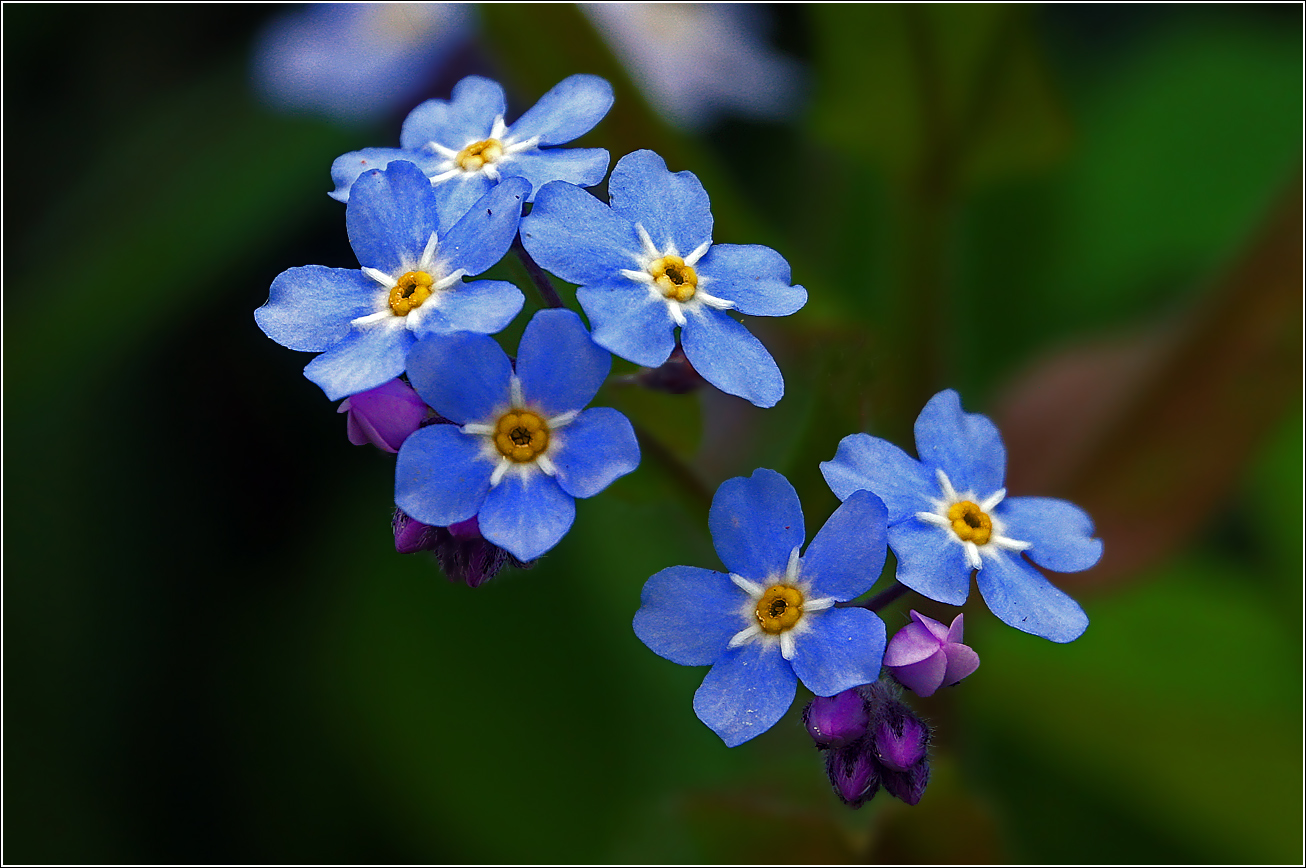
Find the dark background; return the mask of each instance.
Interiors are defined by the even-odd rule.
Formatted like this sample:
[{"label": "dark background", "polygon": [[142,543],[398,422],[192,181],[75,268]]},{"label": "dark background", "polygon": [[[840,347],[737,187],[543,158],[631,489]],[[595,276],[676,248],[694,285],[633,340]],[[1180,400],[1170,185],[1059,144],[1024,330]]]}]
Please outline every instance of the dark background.
[{"label": "dark background", "polygon": [[[426,95],[443,97],[462,75],[477,71],[505,82],[515,116],[567,73],[599,72],[618,89],[614,112],[580,143],[621,154],[647,146],[700,176],[712,197],[718,241],[768,243],[787,257],[813,301],[794,318],[750,324],[778,357],[789,391],[773,412],[707,393],[678,399],[613,385],[596,402],[622,407],[669,450],[579,510],[575,529],[531,572],[508,572],[476,591],[447,582],[430,559],[391,552],[392,457],[346,442],[343,419],[299,370],[307,360],[262,336],[251,317],[280,270],[309,263],[353,267],[339,204],[327,198],[330,160],[351,148],[394,144],[407,105],[369,126],[271,112],[252,96],[249,55],[254,37],[280,6],[4,6],[4,860],[11,862],[815,861],[1294,862],[1301,859],[1301,7],[770,7],[774,42],[810,69],[810,102],[785,125],[735,119],[691,135],[660,122],[584,19],[567,6],[483,8],[474,39],[432,75]],[[836,505],[817,471],[845,434],[866,429],[910,447],[910,422],[930,393],[959,387],[967,410],[992,414],[1008,439],[1011,493],[1071,497],[1096,517],[1108,557],[1092,572],[1057,578],[1093,619],[1083,639],[1061,647],[1006,629],[972,596],[966,630],[984,665],[960,687],[915,704],[937,727],[933,781],[916,809],[880,797],[858,813],[837,804],[794,711],[766,736],[730,751],[692,716],[691,697],[704,672],[656,659],[629,631],[643,580],[672,563],[716,567],[701,503],[666,480],[682,461],[706,489],[763,465],[785,472],[803,496],[810,536]],[[884,616],[892,632],[912,605],[942,619],[947,608],[909,600]]]}]

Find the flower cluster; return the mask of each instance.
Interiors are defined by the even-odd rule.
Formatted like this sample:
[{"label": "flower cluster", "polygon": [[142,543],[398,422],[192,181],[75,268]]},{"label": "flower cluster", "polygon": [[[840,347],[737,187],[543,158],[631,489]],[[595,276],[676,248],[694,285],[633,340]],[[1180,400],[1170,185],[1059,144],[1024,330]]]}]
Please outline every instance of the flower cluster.
[{"label": "flower cluster", "polygon": [[[573,75],[509,125],[504,90],[479,76],[461,80],[448,100],[425,101],[404,121],[399,148],[369,148],[343,155],[330,168],[357,268],[303,266],[280,273],[254,318],[267,335],[288,348],[317,354],[303,371],[345,415],[348,439],[395,455],[393,534],[398,553],[432,552],[449,578],[475,588],[509,565],[523,570],[562,542],[576,518],[576,500],[594,497],[640,465],[636,427],[616,408],[591,406],[607,382],[614,354],[645,368],[621,381],[681,395],[704,382],[765,409],[784,397],[784,380],[771,354],[737,317],[793,315],[808,301],[784,257],[768,247],[715,242],[709,195],[693,173],[670,170],[658,154],[643,149],[620,158],[607,181],[607,203],[583,188],[603,181],[610,157],[602,148],[559,148],[589,132],[613,105],[612,88],[595,76]],[[711,667],[693,698],[695,714],[732,748],[772,728],[792,706],[800,683],[815,696],[802,714],[840,800],[858,807],[882,788],[911,805],[919,802],[929,777],[930,728],[902,701],[902,686],[924,698],[975,673],[980,657],[963,643],[961,614],[948,626],[918,613],[888,642],[880,611],[908,590],[955,607],[967,600],[972,573],[989,608],[1006,624],[1060,643],[1076,639],[1088,625],[1084,611],[1037,569],[1084,570],[1103,552],[1087,514],[1063,500],[1006,497],[1004,444],[988,418],[963,412],[957,393],[944,390],[929,401],[915,424],[918,459],[867,433],[847,436],[820,470],[841,503],[808,544],[799,494],[783,475],[767,468],[722,482],[711,502],[708,525],[723,570],[673,565],[647,579],[632,625],[636,636],[655,653],[678,664]],[[514,357],[493,337],[515,321],[527,300],[515,284],[491,275],[511,249],[544,301],[525,325]],[[545,270],[575,286],[581,313],[566,309]],[[889,550],[896,554],[896,585],[871,598]]]}]

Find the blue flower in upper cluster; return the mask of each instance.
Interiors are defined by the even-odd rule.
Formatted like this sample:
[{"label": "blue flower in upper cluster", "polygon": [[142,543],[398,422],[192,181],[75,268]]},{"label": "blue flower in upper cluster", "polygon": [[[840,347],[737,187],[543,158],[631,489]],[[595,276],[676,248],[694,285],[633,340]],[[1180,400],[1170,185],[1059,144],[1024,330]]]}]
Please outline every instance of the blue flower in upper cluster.
[{"label": "blue flower in upper cluster", "polygon": [[614,100],[610,83],[594,75],[574,75],[557,84],[512,125],[505,124],[506,102],[504,90],[498,83],[475,75],[463,79],[453,88],[451,100],[428,100],[410,112],[401,128],[400,148],[369,148],[345,154],[334,161],[331,171],[336,188],[330,195],[341,201],[349,201],[352,186],[361,173],[402,159],[419,165],[447,208],[461,214],[503,178],[525,178],[532,186],[526,201],[547,181],[561,180],[585,186],[597,184],[607,171],[609,156],[605,149],[559,149],[552,146],[568,143],[588,132],[606,115]]},{"label": "blue flower in upper cluster", "polygon": [[820,464],[826,480],[837,497],[849,499],[862,489],[876,493],[888,507],[888,542],[898,559],[897,580],[928,598],[952,605],[963,605],[969,595],[971,571],[976,571],[979,590],[991,611],[1006,624],[1056,642],[1070,642],[1083,633],[1089,621],[1078,603],[1050,583],[1022,554],[1044,568],[1063,572],[1086,570],[1102,557],[1102,541],[1092,538],[1093,524],[1086,512],[1066,501],[1048,498],[1006,498],[1004,482],[1006,457],[1000,434],[987,416],[963,413],[958,393],[950,389],[933,396],[914,423],[918,462],[888,441],[861,433],[843,438],[833,460]]},{"label": "blue flower in upper cluster", "polygon": [[871,492],[856,493],[837,509],[801,556],[799,551],[805,539],[804,518],[796,491],[780,473],[760,468],[750,478],[738,477],[724,482],[714,496],[709,517],[714,546],[728,573],[681,565],[665,569],[647,580],[633,624],[634,632],[653,652],[680,665],[713,665],[693,699],[696,715],[733,748],[773,727],[793,702],[798,679],[818,696],[829,696],[878,679],[886,642],[885,627],[877,615],[862,607],[835,607],[868,591],[884,564],[886,509]]},{"label": "blue flower in upper cluster", "polygon": [[552,308],[536,314],[523,333],[515,366],[491,337],[466,333],[416,344],[408,357],[408,377],[419,394],[437,413],[456,424],[427,426],[407,437],[398,453],[395,502],[406,514],[427,525],[447,526],[477,515],[482,536],[524,562],[538,557],[556,545],[571,527],[575,513],[574,498],[590,498],[639,465],[639,451],[631,423],[614,408],[584,408],[594,397],[611,367],[611,355],[594,344],[576,312]]},{"label": "blue flower in upper cluster", "polygon": [[806,289],[790,285],[790,266],[775,250],[759,245],[711,244],[713,220],[707,193],[692,172],[670,173],[660,156],[647,150],[631,153],[618,162],[609,181],[610,208],[574,185],[552,182],[539,191],[531,214],[522,220],[522,243],[538,263],[566,281],[580,285],[576,296],[592,323],[594,341],[619,356],[651,368],[666,363],[675,345],[674,329],[679,325],[684,352],[695,369],[715,387],[765,408],[777,404],[784,392],[783,376],[765,347],[726,311],[762,316],[786,316],[806,304]]},{"label": "blue flower in upper cluster", "polygon": [[514,284],[495,280],[464,282],[463,277],[482,273],[501,260],[515,238],[529,182],[510,178],[485,195],[466,215],[440,208],[425,176],[414,164],[398,161],[385,170],[373,170],[358,180],[346,213],[349,239],[362,268],[348,269],[309,266],[287,269],[272,283],[269,300],[255,312],[256,321],[270,338],[291,349],[321,353],[305,369],[305,374],[334,400],[376,387],[404,373],[408,349],[422,336],[460,331],[495,333],[506,327],[521,309],[525,298]]}]

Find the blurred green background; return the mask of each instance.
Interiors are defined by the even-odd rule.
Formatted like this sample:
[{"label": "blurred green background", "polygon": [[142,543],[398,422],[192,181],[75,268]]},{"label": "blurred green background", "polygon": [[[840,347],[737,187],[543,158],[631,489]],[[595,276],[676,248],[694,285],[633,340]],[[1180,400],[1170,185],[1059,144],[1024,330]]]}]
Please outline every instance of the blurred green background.
[{"label": "blurred green background", "polygon": [[[352,148],[395,145],[406,104],[382,119],[350,125],[263,108],[251,87],[250,46],[281,7],[7,5],[4,10],[5,226],[4,289],[4,854],[8,862],[1247,862],[1302,860],[1301,7],[770,6],[773,44],[807,68],[807,98],[788,122],[737,119],[687,133],[660,119],[586,19],[570,6],[488,6],[418,100],[475,71],[504,81],[515,117],[565,74],[594,71],[615,83],[617,106],[581,143],[621,154],[646,146],[699,175],[712,197],[718,242],[768,243],[788,258],[812,302],[793,318],[750,322],[785,371],[787,397],[769,412],[714,393],[675,398],[613,384],[597,400],[624,409],[658,441],[638,471],[579,508],[574,530],[530,572],[506,572],[479,590],[450,584],[426,555],[396,556],[390,545],[393,457],[346,442],[343,417],[299,371],[307,359],[264,338],[251,317],[280,270],[309,263],[353,268],[340,205],[328,198],[330,160]],[[993,414],[1009,443],[1011,493],[1071,497],[1094,513],[1108,556],[1095,570],[1058,579],[1093,619],[1083,639],[1062,647],[1004,628],[972,594],[966,636],[984,663],[962,686],[914,704],[936,727],[934,778],[914,809],[882,795],[855,813],[836,802],[795,709],[768,734],[730,751],[692,715],[691,697],[705,670],[678,667],[650,653],[629,630],[644,579],[673,563],[716,567],[701,497],[669,472],[679,467],[703,491],[762,465],[785,472],[802,494],[810,535],[836,506],[817,469],[846,434],[865,429],[910,447],[910,423],[930,393],[956,386],[968,410]],[[948,609],[910,597],[884,615],[892,632],[911,605],[940,618]]]}]

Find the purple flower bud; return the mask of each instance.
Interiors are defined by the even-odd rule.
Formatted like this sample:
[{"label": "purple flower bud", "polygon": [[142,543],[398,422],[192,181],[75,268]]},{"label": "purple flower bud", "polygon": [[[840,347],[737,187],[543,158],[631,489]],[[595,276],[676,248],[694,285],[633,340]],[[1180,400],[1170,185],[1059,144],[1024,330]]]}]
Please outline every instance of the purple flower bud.
[{"label": "purple flower bud", "polygon": [[930,696],[941,686],[955,684],[975,671],[979,664],[978,654],[962,643],[963,615],[958,614],[949,627],[911,610],[913,622],[902,629],[888,642],[883,663],[902,684],[923,697]]},{"label": "purple flower bud", "polygon": [[874,759],[863,743],[857,742],[845,747],[829,750],[826,755],[826,771],[836,794],[846,805],[856,808],[873,798],[880,784],[880,774]]},{"label": "purple flower bud", "polygon": [[404,554],[425,550],[433,552],[450,581],[462,582],[475,589],[493,577],[504,567],[510,565],[520,569],[529,569],[534,563],[521,561],[481,536],[477,516],[473,517],[445,528],[426,525],[410,517],[401,510],[396,509],[393,522],[396,550]]},{"label": "purple flower bud", "polygon": [[809,733],[820,748],[839,748],[859,739],[866,733],[867,714],[861,694],[854,688],[842,692],[832,697],[815,697],[804,710],[803,719]]},{"label": "purple flower bud", "polygon": [[905,705],[896,701],[888,701],[879,706],[871,731],[876,755],[883,766],[894,772],[907,772],[925,760],[931,733],[930,728]]},{"label": "purple flower bud", "polygon": [[350,396],[342,402],[337,412],[347,413],[347,431],[350,442],[356,445],[371,444],[385,451],[396,453],[408,435],[418,429],[431,411],[413,389],[401,379],[394,379],[376,388]]},{"label": "purple flower bud", "polygon": [[923,760],[905,772],[897,772],[887,769],[882,770],[881,781],[888,792],[895,797],[909,805],[914,805],[918,804],[927,786],[930,775],[930,767],[928,761]]}]

